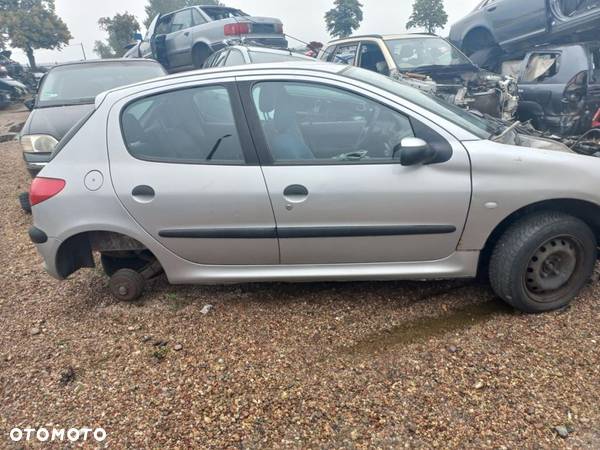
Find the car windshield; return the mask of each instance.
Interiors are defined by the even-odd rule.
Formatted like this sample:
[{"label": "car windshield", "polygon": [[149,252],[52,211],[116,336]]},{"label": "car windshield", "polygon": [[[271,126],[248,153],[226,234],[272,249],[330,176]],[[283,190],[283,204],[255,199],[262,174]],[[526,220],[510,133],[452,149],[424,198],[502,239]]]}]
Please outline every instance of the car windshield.
[{"label": "car windshield", "polygon": [[53,69],[48,74],[42,85],[38,95],[37,106],[42,107],[94,103],[96,96],[104,91],[149,79],[166,75],[164,69],[156,63],[134,61],[136,62],[113,62],[67,65]]},{"label": "car windshield", "polygon": [[341,74],[357,80],[368,83],[392,93],[449,121],[466,130],[481,139],[488,139],[493,135],[499,132],[499,127],[484,119],[434,96],[383,75],[370,71],[354,67],[347,67]]},{"label": "car windshield", "polygon": [[232,18],[242,17],[246,17],[249,15],[238,9],[231,8],[217,7],[202,7],[201,9],[213,20],[222,20]]},{"label": "car windshield", "polygon": [[386,43],[390,51],[398,69],[402,71],[409,70],[416,71],[438,66],[473,66],[472,62],[460,51],[445,40],[440,38],[432,37],[422,37],[418,38],[409,38],[386,40]]}]

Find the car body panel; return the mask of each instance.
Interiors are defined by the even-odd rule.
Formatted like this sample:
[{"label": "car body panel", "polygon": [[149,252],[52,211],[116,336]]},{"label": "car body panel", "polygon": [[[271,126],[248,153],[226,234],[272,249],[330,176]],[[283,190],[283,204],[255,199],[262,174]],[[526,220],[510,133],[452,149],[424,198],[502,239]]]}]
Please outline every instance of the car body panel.
[{"label": "car body panel", "polygon": [[[112,231],[124,234],[140,242],[156,256],[172,283],[209,283],[263,281],[364,280],[448,278],[469,277],[476,275],[480,252],[497,225],[507,216],[532,203],[557,198],[570,198],[600,204],[600,196],[595,188],[600,160],[563,151],[538,150],[478,140],[465,130],[460,133],[455,126],[422,108],[373,85],[344,77],[344,67],[316,63],[294,64],[290,67],[282,64],[259,65],[203,71],[146,82],[105,93],[91,118],[43,171],[41,176],[66,179],[66,189],[58,195],[33,207],[33,223],[50,237],[46,243],[37,245],[50,274],[61,277],[57,257],[61,244],[80,233],[90,231]],[[108,117],[115,126],[113,113],[130,97],[210,82],[222,82],[233,77],[242,80],[249,78],[263,80],[303,78],[345,84],[352,90],[362,90],[406,110],[458,140],[464,148],[453,169],[464,175],[465,164],[473,166],[473,201],[468,213],[464,212],[466,225],[455,250],[446,244],[441,250],[439,241],[422,241],[422,252],[434,259],[413,261],[334,263],[283,264],[199,264],[181,257],[134,220],[115,192],[121,190],[114,178],[142,177],[144,170],[121,170],[111,156],[127,158],[126,149],[108,143],[107,139],[118,139],[118,129],[106,129]],[[443,201],[448,189],[446,184],[438,183],[439,200],[426,202],[427,207],[436,209],[421,214],[439,214],[439,221],[451,221],[457,206]],[[416,166],[412,168],[415,175],[422,174],[428,185],[437,183],[435,174],[447,181],[454,164],[451,160],[436,167]],[[292,225],[310,222],[314,226],[329,213],[321,199],[316,198],[316,209],[308,215],[289,219]],[[105,181],[93,192],[85,184],[85,175],[94,170],[103,174]],[[394,209],[376,205],[378,216],[373,222],[379,224],[395,220]],[[346,223],[366,222],[365,205],[356,203],[354,216],[341,217]],[[263,170],[269,180],[288,178],[274,166],[266,165]],[[390,179],[383,181],[376,175],[369,178],[372,184],[378,183],[384,196]],[[452,185],[450,198],[464,196],[464,185]],[[363,249],[372,261],[369,242],[365,242]],[[417,203],[417,198],[411,198],[408,204],[412,212]],[[183,192],[183,181],[176,180],[177,192]],[[250,170],[261,170],[257,165],[242,167]],[[211,207],[222,212],[220,202]],[[207,216],[197,215],[200,220],[212,220]],[[333,241],[325,246],[336,250]],[[352,203],[340,196],[337,201]],[[78,214],[68,214],[76,206]],[[410,247],[411,242],[396,243]],[[361,175],[354,173],[355,183]],[[226,245],[229,252],[237,251]],[[163,177],[172,180],[175,176]]]}]

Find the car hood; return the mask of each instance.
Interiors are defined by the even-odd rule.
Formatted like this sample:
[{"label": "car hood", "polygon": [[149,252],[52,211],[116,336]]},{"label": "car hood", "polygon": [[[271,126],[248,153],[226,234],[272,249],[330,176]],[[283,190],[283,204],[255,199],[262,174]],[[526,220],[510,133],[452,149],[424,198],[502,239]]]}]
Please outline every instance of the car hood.
[{"label": "car hood", "polygon": [[85,104],[81,105],[63,106],[40,108],[34,109],[31,113],[22,131],[22,135],[39,134],[45,134],[50,135],[60,141],[65,134],[78,122],[90,112],[94,109],[94,104]]}]

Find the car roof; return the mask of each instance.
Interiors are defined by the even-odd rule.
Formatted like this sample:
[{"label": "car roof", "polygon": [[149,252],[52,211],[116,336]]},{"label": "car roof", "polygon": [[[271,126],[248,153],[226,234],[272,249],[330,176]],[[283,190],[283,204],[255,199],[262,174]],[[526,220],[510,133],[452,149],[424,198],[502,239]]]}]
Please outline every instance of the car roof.
[{"label": "car roof", "polygon": [[106,59],[98,59],[88,60],[74,61],[63,63],[52,66],[50,70],[57,68],[69,66],[91,65],[95,64],[116,63],[131,63],[138,64],[142,63],[159,64],[156,60],[149,59],[129,58],[108,58]]},{"label": "car roof", "polygon": [[232,76],[231,74],[235,74],[235,76],[254,75],[263,73],[268,75],[270,72],[279,74],[282,69],[293,71],[297,70],[310,71],[316,73],[321,73],[338,74],[348,68],[346,65],[336,64],[313,59],[310,61],[264,63],[258,64],[251,64],[239,66],[218,67],[173,74],[139,82],[134,84],[115,88],[105,92],[103,98],[110,94],[136,87],[146,86],[158,82],[163,82],[167,80],[178,80],[185,81],[186,78],[190,78],[201,75],[212,75],[209,79],[213,78],[216,79]]},{"label": "car roof", "polygon": [[353,36],[346,38],[329,41],[328,45],[333,44],[348,42],[352,42],[358,40],[372,38],[370,39],[393,40],[399,39],[422,38],[442,38],[439,36],[434,34],[426,33],[405,33],[401,34],[391,34],[387,35],[373,34],[369,34]]}]

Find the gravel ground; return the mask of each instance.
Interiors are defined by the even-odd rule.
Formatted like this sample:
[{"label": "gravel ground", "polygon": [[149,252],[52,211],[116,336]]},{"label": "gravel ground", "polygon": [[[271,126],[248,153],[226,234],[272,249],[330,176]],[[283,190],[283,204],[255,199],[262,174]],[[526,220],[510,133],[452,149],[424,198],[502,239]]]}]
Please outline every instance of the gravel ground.
[{"label": "gravel ground", "polygon": [[[572,307],[560,312],[535,316],[515,313],[495,299],[488,286],[472,282],[267,284],[218,287],[175,287],[157,279],[140,305],[116,303],[109,295],[107,281],[99,269],[82,271],[61,284],[43,273],[39,256],[25,234],[31,219],[20,212],[16,197],[29,183],[15,142],[0,144],[0,343],[0,447],[17,448],[8,438],[12,427],[103,427],[109,435],[104,444],[113,448],[566,448],[600,448],[600,322],[599,285],[590,285]],[[0,129],[21,113],[0,114]],[[565,439],[556,433],[556,426],[565,426],[569,433]],[[207,304],[215,306],[205,315],[202,310]]]}]

